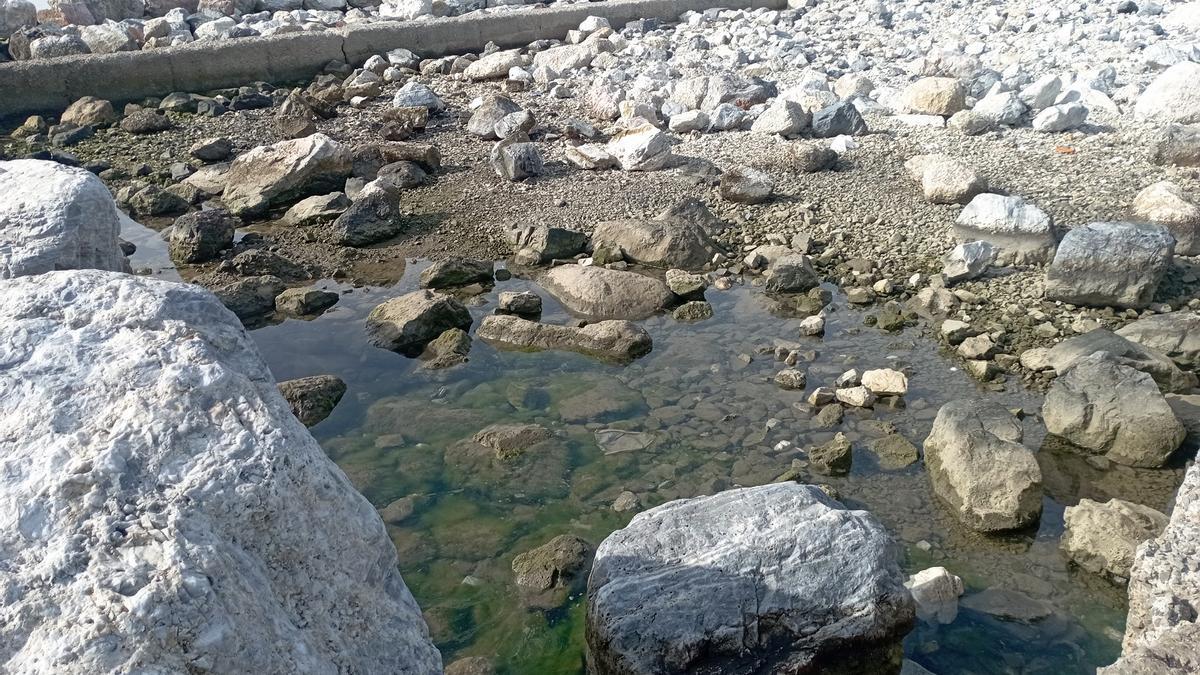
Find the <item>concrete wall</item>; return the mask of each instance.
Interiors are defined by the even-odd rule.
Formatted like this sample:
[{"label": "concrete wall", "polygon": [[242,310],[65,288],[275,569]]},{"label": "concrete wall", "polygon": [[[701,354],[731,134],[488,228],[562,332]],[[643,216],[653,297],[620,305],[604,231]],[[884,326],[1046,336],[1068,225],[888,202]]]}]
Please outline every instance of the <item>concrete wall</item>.
[{"label": "concrete wall", "polygon": [[282,83],[310,78],[332,60],[346,60],[357,65],[370,56],[403,46],[426,58],[477,51],[491,40],[504,47],[519,47],[537,39],[562,38],[589,15],[605,17],[616,27],[639,18],[675,19],[683,12],[717,7],[740,8],[784,8],[787,0],[609,0],[602,2],[576,4],[412,22],[386,22],[354,26],[323,32],[193,43],[165,49],[18,62],[0,64],[0,118],[46,111],[55,115],[81,96],[90,95],[117,101],[127,101],[179,91],[197,92],[242,85],[255,80]]}]

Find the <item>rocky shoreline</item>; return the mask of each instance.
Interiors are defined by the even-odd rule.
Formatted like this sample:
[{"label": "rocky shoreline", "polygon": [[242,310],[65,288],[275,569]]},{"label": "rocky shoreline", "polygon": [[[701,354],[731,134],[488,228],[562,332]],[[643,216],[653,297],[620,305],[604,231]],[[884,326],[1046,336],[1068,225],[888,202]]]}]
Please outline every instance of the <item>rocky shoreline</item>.
[{"label": "rocky shoreline", "polygon": [[[1022,386],[1046,392],[1040,412],[964,398],[941,406],[920,449],[896,433],[871,448],[902,468],[922,461],[933,494],[963,529],[992,537],[1027,531],[1044,518],[1045,468],[1025,439],[1021,417],[1039,415],[1049,437],[1099,471],[1173,468],[1195,451],[1200,239],[1200,65],[1191,59],[1200,30],[1200,3],[996,12],[969,30],[962,15],[810,3],[787,10],[688,12],[674,26],[646,20],[616,27],[591,17],[563,40],[429,60],[400,48],[357,64],[331,63],[320,76],[295,88],[264,82],[216,92],[173,92],[135,103],[83,98],[53,120],[31,116],[0,142],[0,213],[5,234],[0,289],[13,297],[8,343],[13,363],[50,358],[27,336],[44,334],[51,351],[72,340],[55,331],[91,330],[99,348],[128,329],[167,334],[174,320],[204,333],[194,354],[167,339],[162,354],[119,367],[153,381],[179,371],[240,386],[183,406],[185,420],[225,432],[221,402],[251,396],[250,415],[278,425],[309,454],[289,470],[329,473],[338,488],[301,476],[296,504],[332,489],[342,507],[303,526],[352,513],[363,543],[381,544],[378,519],[300,425],[320,424],[347,391],[332,375],[281,383],[293,418],[233,314],[249,327],[327,312],[341,299],[316,283],[330,278],[360,286],[391,286],[412,258],[433,259],[414,289],[377,304],[363,324],[365,342],[449,373],[469,360],[474,338],[505,349],[574,352],[621,367],[652,353],[655,338],[642,322],[665,315],[684,325],[713,317],[712,295],[749,286],[819,346],[836,292],[884,334],[916,327],[979,382],[980,396]],[[796,485],[851,473],[854,444],[840,433],[802,450],[778,482],[654,505],[595,547],[587,593],[589,668],[600,674],[782,664],[797,672],[900,672],[898,644],[915,619],[936,625],[956,611],[963,581],[936,567],[903,579],[890,534],[867,512],[846,509],[830,486]],[[1116,498],[1067,504],[1061,548],[1073,565],[1111,584],[1129,584],[1130,614],[1122,659],[1104,672],[1189,672],[1195,668],[1193,466],[1168,517],[1148,506]],[[337,560],[354,551],[322,538],[316,573],[383,618],[330,623],[322,646],[277,656],[265,672],[372,666],[388,658],[380,643],[403,644],[412,672],[437,672],[441,663],[390,553],[355,553],[379,562],[367,585],[350,587]],[[905,408],[911,372],[878,366],[819,381],[806,370],[810,350],[794,341],[774,347],[777,389],[805,395],[795,406],[821,427],[837,430],[845,417]],[[578,589],[593,550],[589,541],[556,538],[512,561],[517,584],[533,606],[552,610]],[[542,425],[493,425],[446,450],[446,460],[513,474],[556,434]],[[119,232],[136,226],[122,210],[160,232],[184,285],[138,278],[164,270],[130,268]],[[238,630],[212,642],[200,628],[181,639],[206,646],[194,668],[260,667]],[[14,439],[27,432],[25,406],[56,399],[86,374],[76,353],[58,378],[28,374],[39,396],[10,400]],[[505,293],[476,329],[470,308],[495,282],[527,278],[575,319],[566,325],[544,321],[538,292]],[[963,600],[973,610],[1030,622],[1049,614],[1037,602],[996,589]],[[141,624],[115,627],[116,645],[106,656],[63,655],[80,669],[113,670],[141,638]],[[267,584],[280,603],[237,618],[316,610],[331,598]],[[637,452],[654,444],[641,431],[596,429],[604,453]],[[395,631],[326,653],[359,622]],[[177,462],[170,443],[129,451],[149,467]],[[89,301],[115,303],[80,329],[64,318]],[[267,434],[239,450],[279,463],[278,438]],[[28,650],[4,656],[21,665],[59,647],[30,637]],[[797,585],[796,560],[841,560]],[[242,583],[253,588],[277,556],[265,549]],[[20,518],[30,539],[58,508]],[[727,618],[713,598],[739,597],[743,608]],[[817,551],[778,549],[779,538],[812,542]],[[621,494],[612,510],[639,510],[638,494]],[[919,26],[930,49],[896,40]],[[382,511],[385,519],[404,520],[412,502]],[[938,26],[960,36],[931,49]],[[203,369],[209,351],[230,374]],[[829,43],[819,52],[808,33],[819,29]],[[26,621],[14,629],[35,635],[46,626]],[[699,614],[661,620],[680,605]],[[217,621],[203,607],[190,624]],[[641,593],[675,603],[657,610]],[[108,396],[109,376],[88,384]],[[799,509],[804,518],[759,517]],[[221,518],[183,510],[186,521]],[[266,543],[277,526],[256,523]],[[197,477],[205,485],[246,478]],[[140,562],[128,583],[144,587]],[[855,60],[834,55],[853,43]],[[851,546],[838,528],[864,538]]]}]

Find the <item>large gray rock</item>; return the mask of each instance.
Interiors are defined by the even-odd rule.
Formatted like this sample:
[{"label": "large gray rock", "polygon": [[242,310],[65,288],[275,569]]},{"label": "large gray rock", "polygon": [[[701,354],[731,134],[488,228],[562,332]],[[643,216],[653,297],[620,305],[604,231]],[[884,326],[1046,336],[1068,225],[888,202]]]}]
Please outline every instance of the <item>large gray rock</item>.
[{"label": "large gray rock", "polygon": [[388,300],[373,309],[366,320],[368,340],[375,346],[413,356],[418,355],[425,345],[451,328],[469,329],[472,319],[467,309],[453,297],[428,290],[414,292]]},{"label": "large gray rock", "polygon": [[291,413],[251,337],[211,294],[195,286],[92,270],[54,273],[0,283],[0,462],[4,467],[0,493],[6,524],[0,531],[5,560],[0,575],[6,598],[0,613],[0,636],[6,670],[33,675],[89,675],[147,671],[270,674],[350,672],[441,673],[441,662],[418,608],[398,572],[396,552],[378,515]]},{"label": "large gray rock", "polygon": [[1057,243],[1053,234],[1051,217],[1034,205],[1017,196],[1009,196],[990,193],[983,193],[975,196],[959,214],[954,229],[955,237],[959,242],[986,241],[996,249],[996,262],[1001,265],[1016,264],[1035,264],[1047,262],[1053,257]]},{"label": "large gray rock", "polygon": [[500,95],[494,95],[485,99],[481,105],[473,112],[466,125],[467,131],[477,137],[487,140],[497,140],[495,129],[495,124],[510,114],[521,110],[520,106],[507,97]]},{"label": "large gray rock", "polygon": [[522,261],[534,264],[547,263],[555,259],[569,259],[582,252],[588,244],[588,236],[582,232],[565,228],[545,226],[525,226],[510,230],[509,237],[514,251]]},{"label": "large gray rock", "polygon": [[675,297],[663,281],[631,272],[614,270],[593,266],[565,265],[548,270],[538,282],[567,309],[576,314],[595,319],[625,319],[636,320],[646,318],[670,306]]},{"label": "large gray rock", "polygon": [[1162,227],[1121,222],[1097,222],[1073,229],[1065,235],[1046,274],[1045,298],[1079,305],[1142,308],[1149,305],[1161,280],[1172,263],[1175,243],[1173,237]]},{"label": "large gray rock", "polygon": [[1200,624],[1197,620],[1197,609],[1200,605],[1200,567],[1195,563],[1200,557],[1200,465],[1192,464],[1175,498],[1175,505],[1163,534],[1138,546],[1129,580],[1129,608],[1121,658],[1112,666],[1100,669],[1097,675],[1186,675],[1200,671]]},{"label": "large gray rock", "polygon": [[814,269],[808,256],[797,252],[791,252],[780,256],[770,263],[766,274],[765,289],[770,292],[781,293],[795,293],[806,292],[820,285],[821,279]]},{"label": "large gray rock", "polygon": [[1084,498],[1078,505],[1064,509],[1065,529],[1060,546],[1069,559],[1084,570],[1122,584],[1127,582],[1137,547],[1145,541],[1161,534],[1167,523],[1167,516],[1149,507],[1117,499],[1111,499],[1104,504]]},{"label": "large gray rock", "polygon": [[45,273],[54,270],[90,268],[114,271],[129,271],[129,264],[119,246],[122,216],[106,186],[91,173],[52,162],[36,160],[0,161],[0,279]]},{"label": "large gray rock", "polygon": [[693,199],[685,199],[654,218],[648,220],[636,219],[600,222],[596,225],[592,238],[594,248],[609,245],[620,250],[628,261],[652,267],[696,270],[709,263],[720,249],[711,237],[721,225],[701,201]]},{"label": "large gray rock", "polygon": [[987,188],[986,180],[962,161],[944,154],[926,154],[915,156],[906,161],[905,167],[911,178],[920,183],[926,201],[933,204],[966,204]]},{"label": "large gray rock", "polygon": [[1116,335],[1168,357],[1182,369],[1195,370],[1200,367],[1200,313],[1192,310],[1182,310],[1175,312],[1153,315],[1133,322],[1116,331]]},{"label": "large gray rock", "polygon": [[339,188],[352,169],[350,150],[322,134],[316,134],[306,137],[258,147],[241,155],[233,161],[227,174],[223,202],[234,215],[243,216],[259,215],[272,205],[316,194],[326,194]]},{"label": "large gray rock", "polygon": [[7,37],[23,28],[37,25],[37,9],[32,3],[25,0],[0,0],[0,36]]},{"label": "large gray rock", "polygon": [[619,320],[610,320],[589,324],[581,328],[540,323],[511,315],[493,315],[484,318],[477,332],[477,337],[491,342],[523,349],[571,351],[602,358],[621,361],[634,359],[649,353],[652,347],[652,339],[645,329],[629,321]]},{"label": "large gray rock", "polygon": [[1049,349],[1045,356],[1046,363],[1059,375],[1063,375],[1080,360],[1099,351],[1107,352],[1119,363],[1149,374],[1164,392],[1186,392],[1196,385],[1196,376],[1183,371],[1164,354],[1149,346],[1138,343],[1104,329],[1097,329],[1069,339]]},{"label": "large gray rock", "polygon": [[357,195],[353,203],[335,219],[331,228],[336,242],[345,246],[362,247],[389,239],[404,231],[407,225],[400,213],[399,192],[386,186],[383,178],[370,183]]},{"label": "large gray rock", "polygon": [[1168,124],[1161,130],[1156,138],[1152,155],[1152,159],[1156,164],[1189,167],[1200,166],[1200,125],[1190,125]]},{"label": "large gray rock", "polygon": [[1042,475],[1034,454],[1021,444],[1023,433],[1020,423],[1003,406],[993,402],[960,399],[945,404],[939,411],[924,445],[925,460],[935,493],[949,505],[964,524],[977,531],[990,532],[1019,529],[1037,522],[1042,506]]},{"label": "large gray rock", "polygon": [[1181,123],[1185,124],[1200,123],[1200,63],[1185,61],[1171,66],[1165,71],[1158,75],[1155,79],[1138,98],[1134,108],[1134,116],[1139,119]]},{"label": "large gray rock", "polygon": [[599,545],[589,580],[586,634],[591,667],[597,675],[748,672],[898,673],[901,660],[900,640],[913,624],[916,610],[896,560],[896,548],[886,530],[868,512],[848,510],[814,486],[779,483],[668,503],[636,515],[627,527],[612,534]]},{"label": "large gray rock", "polygon": [[209,261],[219,256],[221,251],[233,245],[236,224],[229,212],[223,209],[207,209],[186,214],[176,219],[170,231],[169,252],[172,259],[181,263],[200,263]]},{"label": "large gray rock", "polygon": [[1161,467],[1183,441],[1186,431],[1149,375],[1118,363],[1105,352],[1097,352],[1076,362],[1067,373],[1057,378],[1046,395],[1042,413],[1048,432],[1086,450],[1105,455],[1111,461],[1135,467]]}]

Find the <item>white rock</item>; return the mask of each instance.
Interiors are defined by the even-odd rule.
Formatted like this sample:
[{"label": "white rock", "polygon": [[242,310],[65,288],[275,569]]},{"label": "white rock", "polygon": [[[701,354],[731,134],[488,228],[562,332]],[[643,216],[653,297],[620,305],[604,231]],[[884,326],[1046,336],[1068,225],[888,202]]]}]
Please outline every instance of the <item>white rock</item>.
[{"label": "white rock", "polygon": [[693,110],[671,115],[668,124],[669,130],[676,133],[705,132],[709,127],[711,122],[708,116],[705,112],[698,110]]},{"label": "white rock", "polygon": [[426,107],[432,112],[444,110],[445,106],[441,99],[427,86],[414,80],[401,87],[394,95],[392,103],[393,107]]},{"label": "white rock", "polygon": [[506,50],[484,56],[466,68],[463,74],[467,79],[478,81],[505,78],[513,66],[529,66],[529,59],[521,54],[519,50]]},{"label": "white rock", "polygon": [[811,124],[811,115],[797,103],[778,97],[775,102],[755,120],[751,128],[752,132],[767,134],[775,134],[787,137],[798,134]]},{"label": "white rock", "polygon": [[905,585],[911,593],[916,604],[918,618],[929,623],[948,624],[953,623],[958,614],[958,600],[964,591],[964,585],[961,578],[951,573],[945,567],[934,567],[919,571],[907,579]]},{"label": "white rock", "polygon": [[649,123],[626,129],[615,135],[606,146],[607,151],[616,159],[621,169],[628,171],[653,171],[663,168],[672,158],[670,139],[667,135]]},{"label": "white rock", "polygon": [[1051,106],[1041,111],[1033,120],[1033,130],[1045,133],[1057,133],[1076,129],[1086,121],[1089,112],[1087,107],[1077,102],[1073,102]]},{"label": "white rock", "polygon": [[996,248],[996,259],[999,264],[1026,264],[1048,262],[1053,256],[1056,245],[1051,218],[1042,210],[1018,196],[1012,196],[984,193],[974,197],[960,213],[956,221],[954,231],[956,239],[960,242],[984,240]]},{"label": "white rock", "polygon": [[237,157],[231,164],[222,199],[232,214],[241,215],[261,213],[273,203],[318,194],[326,194],[339,185],[351,171],[351,155],[350,150],[321,133],[302,138],[258,147]]},{"label": "white rock", "polygon": [[875,395],[886,395],[903,396],[908,392],[908,383],[906,375],[902,372],[891,369],[874,369],[865,371],[862,375],[861,380],[862,385]]},{"label": "white rock", "polygon": [[113,271],[130,271],[129,264],[118,245],[122,216],[105,184],[88,171],[42,160],[16,160],[0,163],[0,280],[58,270],[90,268]]},{"label": "white rock", "polygon": [[1028,108],[1015,92],[1003,92],[989,95],[980,100],[973,108],[974,112],[982,115],[995,124],[1006,125],[1010,126],[1019,123]]},{"label": "white rock", "polygon": [[424,16],[432,15],[432,0],[386,0],[379,6],[379,16],[384,19],[412,20]]},{"label": "white rock", "polygon": [[1103,455],[1111,461],[1129,466],[1155,468],[1162,466],[1184,440],[1186,432],[1150,375],[1120,364],[1106,352],[1098,352],[1076,362],[1066,373],[1055,379],[1045,398],[1042,413],[1048,433],[1061,437],[1080,448]]},{"label": "white rock", "polygon": [[441,673],[441,660],[418,608],[397,570],[397,554],[378,515],[292,414],[248,333],[213,295],[195,286],[100,271],[54,272],[0,284],[0,464],[1,544],[6,560],[0,582],[7,591],[0,613],[0,643],[6,645],[5,670],[33,675],[159,672],[265,673],[399,672],[415,675]]},{"label": "white rock", "polygon": [[974,241],[957,244],[943,259],[943,275],[947,284],[953,284],[961,281],[978,278],[987,271],[995,257],[995,251],[991,244],[985,241]]},{"label": "white rock", "polygon": [[840,388],[836,390],[835,395],[836,400],[846,405],[861,408],[869,408],[873,406],[875,401],[875,396],[869,389],[864,386],[855,386],[853,387]]},{"label": "white rock", "polygon": [[1200,63],[1189,61],[1172,66],[1158,76],[1137,100],[1133,113],[1137,119],[1190,124],[1200,122]]},{"label": "white rock", "polygon": [[1035,523],[1042,509],[1042,475],[1034,454],[1021,444],[1023,433],[1020,423],[1000,404],[978,400],[958,399],[945,404],[939,411],[924,445],[925,460],[934,492],[947,503],[965,525],[978,531],[989,532],[1019,529]]}]

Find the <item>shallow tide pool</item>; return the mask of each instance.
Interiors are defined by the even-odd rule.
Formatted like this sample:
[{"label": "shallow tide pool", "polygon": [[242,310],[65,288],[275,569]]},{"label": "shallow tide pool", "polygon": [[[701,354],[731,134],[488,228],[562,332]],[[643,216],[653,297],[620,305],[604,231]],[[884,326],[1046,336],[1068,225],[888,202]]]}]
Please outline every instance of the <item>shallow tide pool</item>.
[{"label": "shallow tide pool", "polygon": [[[422,608],[447,664],[468,654],[491,657],[501,673],[580,673],[584,671],[582,587],[561,607],[528,609],[513,583],[512,558],[560,534],[575,534],[595,545],[633,516],[611,508],[621,491],[633,491],[644,509],[670,500],[769,482],[787,474],[806,447],[826,442],[840,429],[854,442],[853,469],[846,477],[813,477],[834,487],[847,505],[872,511],[900,541],[906,573],[941,564],[965,580],[968,595],[990,588],[1021,592],[1050,615],[1027,624],[963,607],[950,625],[919,624],[905,642],[906,656],[936,673],[1087,673],[1117,658],[1125,613],[1124,590],[1069,567],[1058,549],[1064,507],[1084,498],[1123,496],[1165,510],[1178,477],[1176,471],[1095,470],[1078,456],[1044,447],[1038,452],[1048,494],[1037,531],[987,538],[962,529],[932,493],[922,463],[891,470],[870,449],[871,442],[893,428],[919,447],[941,404],[953,399],[987,395],[1013,409],[1037,410],[1041,398],[1012,384],[1005,392],[984,391],[917,329],[888,334],[862,324],[868,312],[850,307],[836,294],[824,338],[798,338],[798,320],[754,287],[707,291],[716,317],[691,325],[660,315],[642,323],[655,339],[652,354],[625,366],[567,353],[502,351],[475,339],[468,363],[448,370],[426,371],[418,361],[372,347],[365,338],[364,319],[374,305],[415,288],[422,263],[415,263],[392,288],[354,288],[331,281],[316,284],[345,292],[338,305],[316,320],[289,320],[252,331],[277,380],[331,372],[347,381],[348,393],[331,416],[312,430],[325,449],[373,504],[381,508],[401,498],[412,497],[412,515],[388,529],[399,553],[401,571]],[[784,366],[772,354],[775,344],[792,344],[807,355],[808,390],[830,384],[847,368],[908,368],[910,388],[903,407],[847,412],[839,428],[816,429],[804,402],[806,392],[781,390],[771,379]],[[535,422],[554,429],[557,438],[514,460],[502,461],[467,451],[472,434],[495,422]],[[499,290],[536,290],[545,300],[544,322],[566,322],[571,318],[535,283],[515,278],[468,302],[476,321],[493,310]],[[1025,420],[1027,446],[1038,448],[1044,435],[1034,417]]]}]

